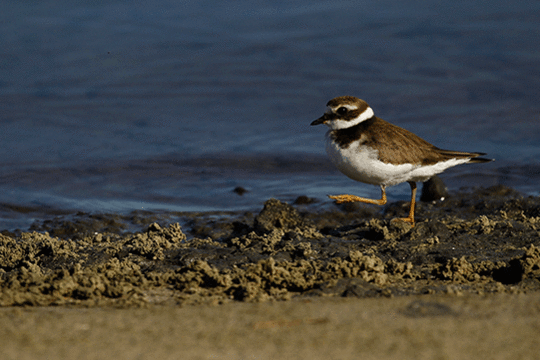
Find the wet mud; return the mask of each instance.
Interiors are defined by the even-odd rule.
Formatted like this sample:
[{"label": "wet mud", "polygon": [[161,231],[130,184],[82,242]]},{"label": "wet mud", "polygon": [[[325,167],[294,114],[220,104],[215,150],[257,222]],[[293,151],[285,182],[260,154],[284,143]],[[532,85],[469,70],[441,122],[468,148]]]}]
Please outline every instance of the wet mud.
[{"label": "wet mud", "polygon": [[390,297],[407,295],[454,294],[528,293],[540,290],[540,198],[522,195],[509,188],[498,186],[469,192],[451,193],[444,201],[432,200],[417,203],[415,227],[391,219],[407,214],[408,202],[395,202],[383,208],[366,205],[320,207],[320,200],[300,197],[292,205],[271,198],[255,213],[197,213],[177,215],[178,222],[170,222],[170,217],[148,213],[135,213],[127,217],[111,214],[85,214],[63,215],[47,221],[36,222],[29,232],[1,232],[0,237],[0,306],[45,306],[49,305],[134,307],[152,305],[215,304],[231,302],[253,302],[323,297]]}]

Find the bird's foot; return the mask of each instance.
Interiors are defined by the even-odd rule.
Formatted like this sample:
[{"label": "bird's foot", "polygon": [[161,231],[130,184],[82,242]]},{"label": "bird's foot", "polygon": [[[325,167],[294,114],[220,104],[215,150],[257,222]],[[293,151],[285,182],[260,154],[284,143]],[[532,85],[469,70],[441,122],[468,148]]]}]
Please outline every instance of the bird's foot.
[{"label": "bird's foot", "polygon": [[414,227],[415,225],[415,223],[414,218],[408,217],[406,218],[395,218],[390,221],[393,222],[399,222],[397,221],[403,222],[407,222],[411,224],[411,227]]},{"label": "bird's foot", "polygon": [[377,200],[364,198],[353,195],[343,194],[345,195],[328,195],[328,197],[336,201],[337,205],[338,204],[353,202],[362,202],[372,204],[380,205],[384,205],[386,202],[386,197]]},{"label": "bird's foot", "polygon": [[339,204],[351,202],[357,202],[361,200],[362,198],[359,197],[354,195],[350,195],[344,194],[346,195],[328,195],[329,198],[336,200],[336,203]]}]

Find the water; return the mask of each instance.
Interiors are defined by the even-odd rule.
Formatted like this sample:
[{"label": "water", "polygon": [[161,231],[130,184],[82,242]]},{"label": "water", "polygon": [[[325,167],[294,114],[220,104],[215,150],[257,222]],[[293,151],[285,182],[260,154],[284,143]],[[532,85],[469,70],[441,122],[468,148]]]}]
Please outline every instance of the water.
[{"label": "water", "polygon": [[[327,100],[339,95],[355,95],[367,101],[378,116],[410,130],[442,148],[486,152],[498,161],[489,164],[463,166],[449,170],[442,177],[451,188],[504,184],[537,196],[540,177],[540,46],[540,3],[534,1],[440,2],[392,1],[330,1],[264,2],[158,1],[142,4],[120,0],[91,4],[75,1],[7,2],[0,13],[1,56],[0,61],[0,229],[28,226],[33,220],[64,211],[123,212],[139,209],[159,209],[179,211],[257,209],[270,196],[290,201],[300,194],[325,199],[325,194],[349,192],[366,196],[379,196],[379,188],[356,183],[337,172],[324,156],[324,129],[308,125],[323,113]],[[389,199],[408,199],[407,184],[389,189]],[[232,191],[237,185],[249,190],[242,197]]]}]

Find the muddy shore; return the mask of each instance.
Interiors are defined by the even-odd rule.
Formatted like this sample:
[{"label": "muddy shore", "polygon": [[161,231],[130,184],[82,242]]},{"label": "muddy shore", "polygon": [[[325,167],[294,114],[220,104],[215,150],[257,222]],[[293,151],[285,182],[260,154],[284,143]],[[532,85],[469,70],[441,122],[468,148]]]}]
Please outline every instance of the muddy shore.
[{"label": "muddy shore", "polygon": [[[535,323],[519,327],[530,336],[540,336],[540,309],[537,305],[540,287],[540,198],[522,195],[509,188],[498,186],[451,194],[443,200],[419,201],[416,210],[417,226],[390,221],[407,213],[408,202],[396,202],[382,208],[367,205],[317,207],[312,205],[323,200],[300,197],[291,205],[270,198],[257,213],[176,214],[182,223],[170,222],[162,215],[135,213],[127,217],[111,214],[77,214],[34,223],[31,232],[1,232],[0,244],[0,317],[5,325],[2,344],[18,338],[17,325],[33,318],[59,312],[62,318],[85,317],[94,309],[99,309],[93,316],[123,308],[125,316],[154,316],[162,322],[163,312],[176,313],[182,309],[192,309],[189,314],[213,313],[222,311],[251,311],[265,305],[277,312],[275,316],[249,319],[250,326],[266,328],[319,328],[329,332],[334,318],[329,315],[316,316],[317,311],[349,311],[356,317],[360,308],[375,309],[381,306],[399,314],[398,327],[415,319],[432,319],[434,327],[439,319],[468,322],[463,298],[480,312],[489,311],[478,304],[501,302],[502,309],[517,304],[528,309],[522,320],[531,320]],[[439,334],[441,343],[432,343],[436,355],[447,342],[449,334]],[[490,336],[473,325],[462,336]],[[295,318],[290,312],[297,313],[305,305],[314,312]],[[243,355],[250,354],[249,348],[239,344]],[[397,341],[404,335],[390,331]],[[382,314],[372,313],[372,320],[377,321]],[[373,334],[384,331],[376,325]],[[200,358],[208,358],[208,352],[201,352]],[[234,349],[235,339],[226,342]],[[531,351],[540,349],[533,341]],[[130,231],[138,225],[141,231]],[[25,335],[32,339],[31,330]]]}]

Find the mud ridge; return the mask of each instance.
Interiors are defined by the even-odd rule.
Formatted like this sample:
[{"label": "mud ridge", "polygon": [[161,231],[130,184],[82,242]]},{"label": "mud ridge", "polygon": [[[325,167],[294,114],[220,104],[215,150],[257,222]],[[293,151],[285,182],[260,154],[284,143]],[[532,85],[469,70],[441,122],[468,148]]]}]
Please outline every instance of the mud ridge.
[{"label": "mud ridge", "polygon": [[386,297],[417,294],[514,293],[534,292],[540,290],[540,198],[525,197],[508,188],[493,187],[472,192],[454,194],[443,202],[418,203],[416,227],[390,220],[404,212],[407,204],[400,202],[388,205],[382,212],[373,207],[335,207],[325,210],[315,210],[303,202],[293,205],[269,199],[258,214],[242,214],[220,218],[195,214],[181,226],[177,223],[155,222],[145,226],[144,230],[131,233],[121,232],[124,227],[115,223],[115,216],[99,215],[99,221],[115,226],[97,232],[94,223],[78,222],[75,235],[62,230],[70,226],[60,221],[46,232],[3,233],[0,237],[0,306],[26,305],[119,306],[167,305],[250,301],[287,300],[298,297]]}]

